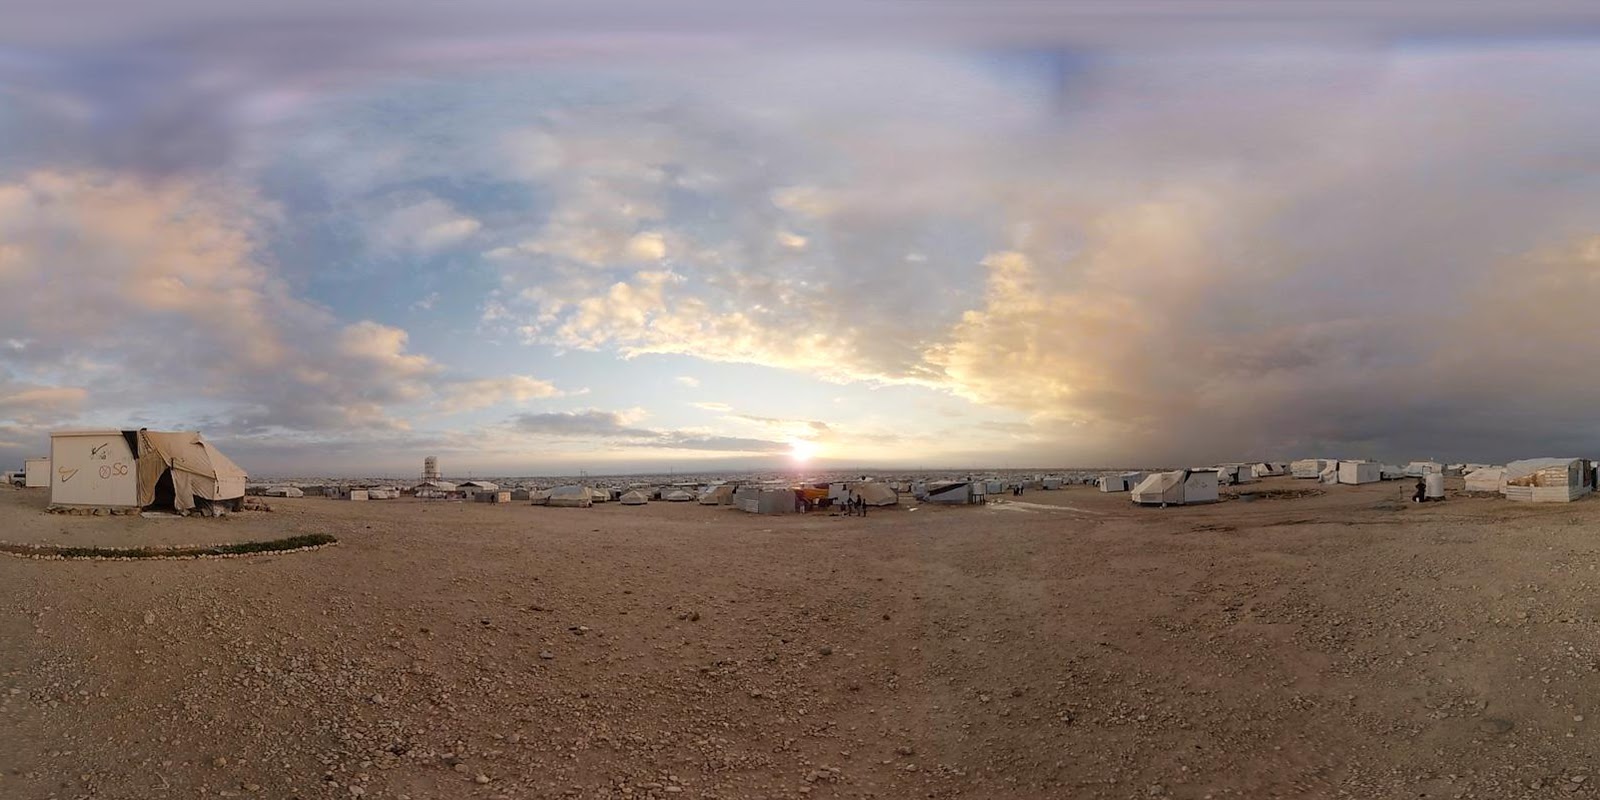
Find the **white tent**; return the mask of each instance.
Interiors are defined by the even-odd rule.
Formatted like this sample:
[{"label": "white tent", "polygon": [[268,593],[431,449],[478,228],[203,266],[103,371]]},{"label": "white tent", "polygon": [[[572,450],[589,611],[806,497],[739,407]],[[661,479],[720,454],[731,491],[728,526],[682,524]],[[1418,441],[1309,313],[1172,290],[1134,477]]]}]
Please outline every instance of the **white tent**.
[{"label": "white tent", "polygon": [[1326,461],[1324,466],[1318,477],[1319,482],[1325,484],[1334,484],[1338,483],[1339,477],[1339,469],[1337,461]]},{"label": "white tent", "polygon": [[674,489],[663,492],[662,499],[669,502],[690,502],[696,499],[692,493],[681,489]]},{"label": "white tent", "polygon": [[698,497],[698,502],[702,505],[732,505],[736,486],[732,484],[720,484],[710,487]]},{"label": "white tent", "polygon": [[[543,504],[555,507],[590,507],[593,503],[593,494],[589,487],[578,485],[565,485],[550,490]],[[532,502],[538,503],[540,501],[536,500]]]},{"label": "white tent", "polygon": [[1341,484],[1357,485],[1381,481],[1381,468],[1378,463],[1366,461],[1340,461],[1338,465],[1337,482]]},{"label": "white tent", "polygon": [[1151,474],[1132,490],[1132,502],[1143,505],[1177,505],[1218,502],[1218,474],[1211,470],[1183,470]]},{"label": "white tent", "polygon": [[949,504],[970,504],[982,501],[986,496],[984,484],[980,483],[961,481],[928,486],[926,502]]},{"label": "white tent", "polygon": [[1593,488],[1589,483],[1589,462],[1575,458],[1541,458],[1509,462],[1503,472],[1505,497],[1510,500],[1541,502],[1569,502],[1592,492]]},{"label": "white tent", "polygon": [[262,493],[264,496],[281,497],[288,497],[295,498],[304,496],[303,490],[292,486],[279,486],[265,489]]},{"label": "white tent", "polygon": [[1129,491],[1140,483],[1147,476],[1141,472],[1128,472],[1112,476],[1102,476],[1098,482],[1100,491],[1110,493]]},{"label": "white tent", "polygon": [[866,505],[875,507],[897,505],[899,501],[899,496],[897,491],[886,484],[877,482],[861,482],[852,485],[852,491],[864,501]]},{"label": "white tent", "polygon": [[1465,490],[1471,492],[1502,492],[1505,487],[1505,475],[1506,469],[1502,467],[1485,466],[1472,471],[1465,476]]},{"label": "white tent", "polygon": [[1230,485],[1252,483],[1257,480],[1253,467],[1247,464],[1228,464],[1218,467],[1220,480]]},{"label": "white tent", "polygon": [[1282,476],[1287,472],[1285,465],[1268,462],[1259,462],[1251,465],[1253,474],[1258,478]]},{"label": "white tent", "polygon": [[1323,459],[1300,459],[1291,463],[1290,470],[1292,477],[1300,479],[1311,479],[1320,478],[1329,462]]},{"label": "white tent", "polygon": [[633,506],[647,504],[648,499],[643,492],[633,490],[622,494],[618,502],[623,505]]},{"label": "white tent", "polygon": [[610,491],[596,488],[589,488],[592,503],[601,503],[609,501],[611,497]]}]

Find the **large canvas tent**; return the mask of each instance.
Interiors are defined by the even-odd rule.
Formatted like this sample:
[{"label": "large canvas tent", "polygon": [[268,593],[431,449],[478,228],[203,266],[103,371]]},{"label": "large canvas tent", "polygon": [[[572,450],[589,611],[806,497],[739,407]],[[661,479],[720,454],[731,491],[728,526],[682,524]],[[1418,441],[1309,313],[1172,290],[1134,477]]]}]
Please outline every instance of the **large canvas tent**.
[{"label": "large canvas tent", "polygon": [[1471,492],[1503,492],[1505,484],[1505,467],[1485,466],[1469,472],[1465,477],[1465,490]]},{"label": "large canvas tent", "polygon": [[734,501],[734,494],[737,487],[733,484],[720,484],[709,488],[699,496],[698,501],[700,505],[732,505]]},{"label": "large canvas tent", "polygon": [[864,501],[866,505],[877,507],[898,505],[899,499],[898,492],[887,484],[875,482],[862,482],[851,485],[852,491]]},{"label": "large canvas tent", "polygon": [[139,430],[138,435],[138,502],[141,507],[171,507],[180,512],[186,512],[200,505],[243,499],[248,478],[244,470],[203,439],[198,432],[162,432]]},{"label": "large canvas tent", "polygon": [[587,487],[578,485],[566,485],[551,489],[542,504],[557,507],[590,507],[593,503],[593,491]]},{"label": "large canvas tent", "polygon": [[1512,462],[1506,465],[1504,475],[1504,495],[1511,500],[1541,502],[1569,502],[1592,492],[1593,488],[1589,483],[1589,461],[1575,458],[1540,458]]},{"label": "large canvas tent", "polygon": [[662,493],[662,499],[668,502],[690,502],[696,499],[692,493],[681,489],[672,489]]},{"label": "large canvas tent", "polygon": [[644,505],[648,503],[648,499],[644,493],[637,490],[634,490],[623,493],[618,500],[619,504],[630,506]]},{"label": "large canvas tent", "polygon": [[1209,470],[1183,470],[1151,474],[1132,490],[1132,502],[1142,505],[1179,505],[1218,502],[1217,472]]}]

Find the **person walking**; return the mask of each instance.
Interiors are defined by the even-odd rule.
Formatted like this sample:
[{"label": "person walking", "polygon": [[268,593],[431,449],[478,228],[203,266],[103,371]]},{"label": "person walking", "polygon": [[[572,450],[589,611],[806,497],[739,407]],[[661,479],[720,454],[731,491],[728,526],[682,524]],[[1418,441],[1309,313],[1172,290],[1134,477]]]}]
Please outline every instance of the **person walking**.
[{"label": "person walking", "polygon": [[1419,478],[1415,486],[1413,501],[1419,503],[1424,501],[1426,497],[1426,484],[1425,479]]},{"label": "person walking", "polygon": [[858,499],[860,515],[864,518],[867,514],[867,505],[864,496],[858,495]]}]

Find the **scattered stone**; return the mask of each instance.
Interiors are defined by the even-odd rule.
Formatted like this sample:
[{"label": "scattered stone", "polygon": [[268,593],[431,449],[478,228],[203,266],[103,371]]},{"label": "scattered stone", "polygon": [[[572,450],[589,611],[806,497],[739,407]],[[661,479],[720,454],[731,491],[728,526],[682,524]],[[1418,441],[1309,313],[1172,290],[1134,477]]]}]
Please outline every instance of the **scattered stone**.
[{"label": "scattered stone", "polygon": [[539,658],[542,659],[549,660],[555,658],[554,653],[548,650],[542,650],[539,654]]}]

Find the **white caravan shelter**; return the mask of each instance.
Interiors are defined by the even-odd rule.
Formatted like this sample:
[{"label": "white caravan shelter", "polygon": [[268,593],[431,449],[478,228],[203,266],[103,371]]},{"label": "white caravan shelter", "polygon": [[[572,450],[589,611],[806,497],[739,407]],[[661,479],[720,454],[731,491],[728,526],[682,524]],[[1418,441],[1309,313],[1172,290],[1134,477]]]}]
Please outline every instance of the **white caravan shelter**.
[{"label": "white caravan shelter", "polygon": [[1363,461],[1341,461],[1338,465],[1337,482],[1341,484],[1356,485],[1379,482],[1381,478],[1381,466],[1375,462]]},{"label": "white caravan shelter", "polygon": [[1539,458],[1512,462],[1506,465],[1504,473],[1505,495],[1510,500],[1541,502],[1569,502],[1594,491],[1588,482],[1589,464],[1586,460],[1574,458]]},{"label": "white caravan shelter", "polygon": [[24,463],[24,488],[45,488],[51,486],[51,460],[47,457],[27,458]]},{"label": "white caravan shelter", "polygon": [[138,469],[135,454],[137,446],[137,432],[116,430],[82,430],[51,433],[51,504],[67,506],[137,507],[139,496]]}]

